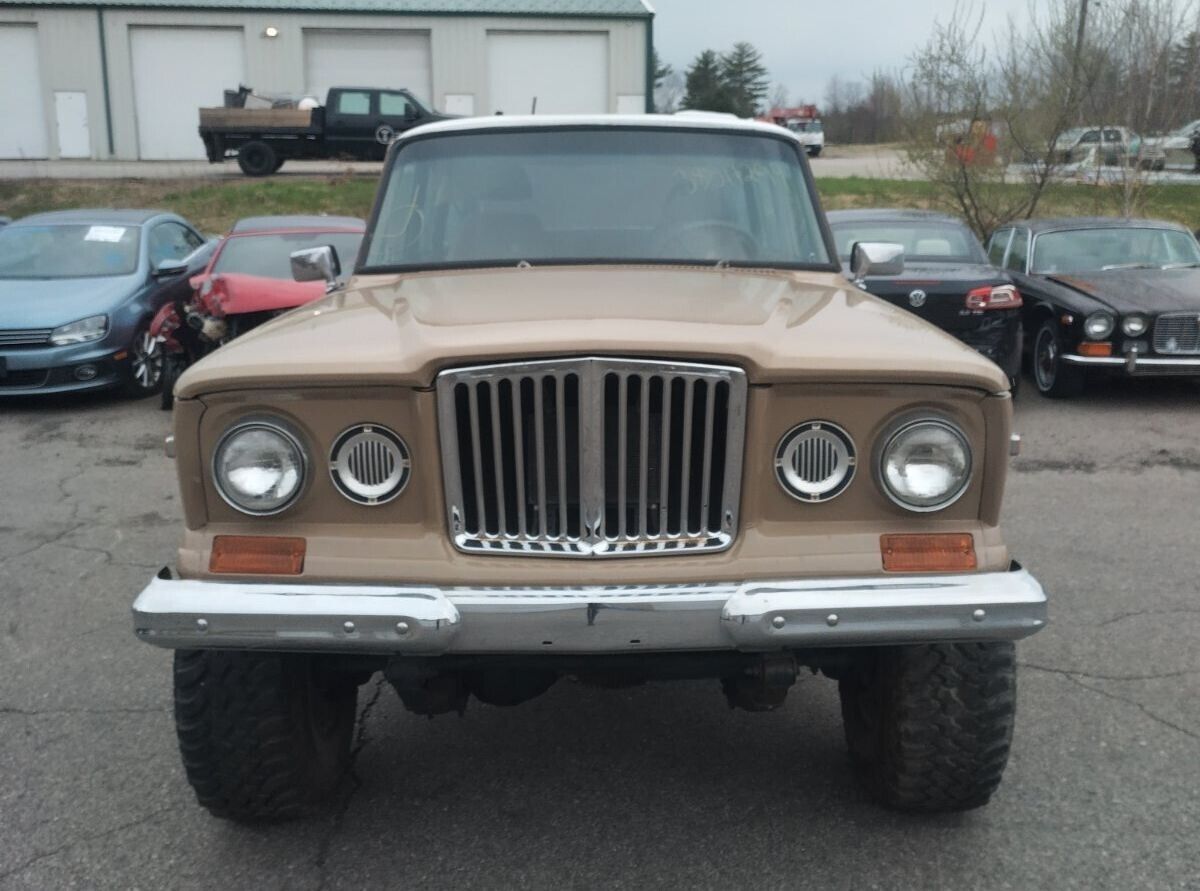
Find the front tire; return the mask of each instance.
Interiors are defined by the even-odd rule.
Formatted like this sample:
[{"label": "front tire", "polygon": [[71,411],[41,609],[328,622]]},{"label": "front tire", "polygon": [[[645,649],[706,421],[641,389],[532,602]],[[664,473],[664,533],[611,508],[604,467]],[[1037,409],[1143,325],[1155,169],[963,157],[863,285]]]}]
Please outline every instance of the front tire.
[{"label": "front tire", "polygon": [[1084,379],[1082,370],[1063,361],[1063,348],[1058,325],[1052,318],[1045,321],[1038,331],[1033,347],[1032,360],[1034,381],[1040,393],[1045,396],[1059,399],[1075,397],[1082,393],[1084,386]]},{"label": "front tire", "polygon": [[808,155],[813,158],[819,157],[822,151],[823,147],[821,146],[816,146],[808,148]]},{"label": "front tire", "polygon": [[162,344],[150,332],[149,323],[144,323],[138,327],[128,348],[128,362],[123,389],[128,397],[136,399],[144,398],[157,392],[162,385],[164,356]]},{"label": "front tire", "polygon": [[166,353],[163,359],[162,378],[160,392],[160,408],[164,411],[172,410],[174,402],[174,386],[182,372],[186,367],[186,362],[182,353]]},{"label": "front tire", "polygon": [[845,732],[852,759],[868,790],[885,806],[905,811],[940,812],[969,810],[986,804],[999,785],[1008,758],[1015,715],[1015,649],[1010,642],[941,644],[880,648],[839,684]]},{"label": "front tire", "polygon": [[273,148],[265,142],[254,140],[243,145],[239,150],[237,156],[238,165],[245,175],[253,177],[262,177],[272,174],[276,169],[277,156]]},{"label": "front tire", "polygon": [[353,680],[323,671],[321,657],[217,650],[181,651],[175,653],[174,672],[175,721],[183,765],[200,804],[217,817],[245,822],[276,822],[300,817],[331,796],[348,771],[358,688]]}]

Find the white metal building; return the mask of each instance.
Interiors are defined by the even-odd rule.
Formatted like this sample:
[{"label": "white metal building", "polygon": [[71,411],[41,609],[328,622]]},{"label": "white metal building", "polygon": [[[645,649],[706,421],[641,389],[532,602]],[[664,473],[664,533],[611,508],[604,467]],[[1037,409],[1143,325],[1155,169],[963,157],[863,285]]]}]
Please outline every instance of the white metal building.
[{"label": "white metal building", "polygon": [[0,0],[0,158],[201,159],[205,154],[197,132],[197,108],[223,104],[224,91],[244,84],[271,96],[319,96],[333,85],[407,88],[438,110],[460,114],[529,113],[567,113],[642,112],[652,102],[652,10],[645,0],[191,0],[54,0],[47,2]]}]

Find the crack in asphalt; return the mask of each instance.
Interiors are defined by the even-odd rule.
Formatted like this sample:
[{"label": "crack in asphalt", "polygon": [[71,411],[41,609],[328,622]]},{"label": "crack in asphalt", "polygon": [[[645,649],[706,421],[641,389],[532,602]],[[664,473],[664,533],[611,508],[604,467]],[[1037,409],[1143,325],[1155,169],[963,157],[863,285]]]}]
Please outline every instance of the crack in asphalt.
[{"label": "crack in asphalt", "polygon": [[168,714],[171,710],[171,706],[145,707],[82,708],[66,708],[30,709],[17,706],[10,706],[0,705],[0,716],[12,715],[30,717],[76,715],[81,714],[98,715],[121,714]]},{"label": "crack in asphalt", "polygon": [[1180,733],[1200,743],[1200,733],[1176,723],[1152,711],[1140,702],[1084,683],[1079,677],[1100,680],[1137,680],[1175,677],[1188,674],[1196,674],[1200,671],[1190,671],[1167,673],[1160,675],[1151,675],[1146,677],[1108,678],[1037,665],[1030,663],[1018,663],[1023,667],[1039,670],[1060,676],[1079,687],[1115,701],[1134,706],[1154,722]]},{"label": "crack in asphalt", "polygon": [[1123,613],[1095,625],[1094,627],[1103,627],[1133,618],[1142,616],[1157,615],[1200,614],[1200,608],[1179,607],[1181,608],[1153,609],[1137,610]]},{"label": "crack in asphalt", "polygon": [[1137,681],[1166,679],[1196,674],[1200,674],[1200,669],[1186,669],[1159,673],[1135,675],[1105,675],[1071,669],[1066,669],[1027,662],[1018,662],[1019,666],[1050,673],[1076,677],[1081,677],[1098,681]]},{"label": "crack in asphalt", "polygon": [[1118,460],[1110,463],[1101,464],[1093,460],[1079,459],[1072,460],[1056,459],[1019,459],[1012,462],[1012,470],[1018,473],[1028,473],[1047,472],[1092,474],[1105,471],[1126,472],[1138,473],[1145,470],[1161,468],[1175,469],[1184,472],[1200,472],[1200,456],[1191,452],[1181,455],[1161,449],[1146,458]]},{"label": "crack in asphalt", "polygon": [[166,806],[136,819],[98,833],[73,839],[51,850],[37,854],[15,867],[0,873],[0,881],[9,878],[25,871],[43,861],[51,858],[77,845],[97,841],[144,824],[157,817],[174,810],[174,806]]},{"label": "crack in asphalt", "polygon": [[367,721],[380,699],[387,679],[381,675],[373,692],[360,711],[357,730],[353,746],[349,755],[345,776],[352,784],[345,794],[330,822],[329,830],[321,841],[314,863],[318,871],[318,890],[326,886],[328,857],[334,840],[340,832],[353,798],[363,784],[355,769],[359,756],[370,740],[367,735]]}]

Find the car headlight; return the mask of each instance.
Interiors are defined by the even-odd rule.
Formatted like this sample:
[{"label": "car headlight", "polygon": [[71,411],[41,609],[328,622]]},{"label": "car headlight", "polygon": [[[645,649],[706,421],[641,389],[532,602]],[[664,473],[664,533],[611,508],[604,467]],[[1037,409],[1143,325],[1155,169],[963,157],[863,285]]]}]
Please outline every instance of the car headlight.
[{"label": "car headlight", "polygon": [[853,442],[844,429],[827,421],[809,421],[793,428],[784,435],[777,446],[774,458],[777,480],[788,494],[801,501],[817,503],[829,500],[844,492],[852,480],[856,466],[856,454]]},{"label": "car headlight", "polygon": [[103,338],[108,333],[109,321],[107,315],[98,315],[57,327],[50,334],[50,343],[57,346],[85,343]]},{"label": "car headlight", "polygon": [[1122,325],[1122,329],[1127,336],[1133,337],[1137,337],[1145,333],[1149,327],[1148,321],[1144,316],[1132,315],[1124,319]]},{"label": "car headlight", "polygon": [[1086,318],[1084,325],[1084,331],[1088,338],[1096,340],[1102,340],[1108,337],[1114,331],[1114,317],[1104,312],[1096,312]]},{"label": "car headlight", "polygon": [[949,422],[933,419],[908,422],[890,435],[881,453],[879,473],[884,490],[898,505],[910,510],[924,512],[940,510],[955,502],[966,489],[971,474],[972,458],[970,447],[964,434]]},{"label": "car headlight", "polygon": [[242,422],[227,430],[219,442],[213,458],[214,478],[218,492],[226,502],[239,511],[255,515],[268,515],[278,513],[290,505],[300,493],[306,475],[307,461],[304,451],[297,438],[282,427],[267,421]]}]

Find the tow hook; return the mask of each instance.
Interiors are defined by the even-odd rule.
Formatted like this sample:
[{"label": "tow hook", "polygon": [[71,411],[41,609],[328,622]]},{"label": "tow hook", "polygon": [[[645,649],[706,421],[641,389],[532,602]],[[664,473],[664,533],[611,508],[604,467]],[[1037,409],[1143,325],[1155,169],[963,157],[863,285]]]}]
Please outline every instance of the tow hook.
[{"label": "tow hook", "polygon": [[722,688],[731,709],[740,708],[753,712],[773,711],[783,704],[790,688],[795,683],[798,672],[796,661],[791,654],[777,653],[763,655],[758,663],[742,674],[721,679]]}]

